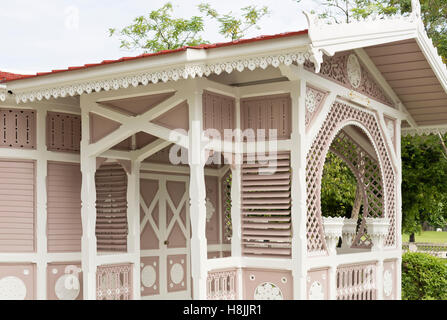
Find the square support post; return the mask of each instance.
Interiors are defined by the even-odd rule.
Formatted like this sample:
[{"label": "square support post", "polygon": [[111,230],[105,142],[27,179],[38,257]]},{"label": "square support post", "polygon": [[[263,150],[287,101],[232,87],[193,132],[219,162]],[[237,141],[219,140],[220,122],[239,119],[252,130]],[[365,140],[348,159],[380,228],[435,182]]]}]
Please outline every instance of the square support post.
[{"label": "square support post", "polygon": [[140,267],[140,161],[132,161],[131,166],[131,172],[128,176],[128,188],[127,192],[128,206],[127,216],[128,222],[128,234],[127,239],[128,249],[128,253],[132,255],[133,260],[132,284],[133,292],[132,296],[134,300],[141,300],[140,277],[141,272]]},{"label": "square support post", "polygon": [[193,283],[193,299],[198,300],[207,300],[207,250],[206,227],[206,194],[204,168],[205,160],[205,151],[202,145],[203,114],[202,111],[202,89],[198,87],[198,84],[195,80],[191,90],[191,95],[188,99],[189,111],[189,143],[188,158],[190,170],[190,181],[189,190],[190,200],[191,236],[191,263]]},{"label": "square support post", "polygon": [[291,148],[291,167],[292,171],[291,182],[291,191],[292,211],[291,209],[293,237],[292,238],[292,263],[293,289],[294,299],[299,300],[306,299],[306,269],[305,264],[307,248],[306,247],[306,217],[307,213],[306,202],[306,150],[304,150],[306,134],[305,129],[305,111],[306,81],[301,78],[291,82],[292,119]]}]

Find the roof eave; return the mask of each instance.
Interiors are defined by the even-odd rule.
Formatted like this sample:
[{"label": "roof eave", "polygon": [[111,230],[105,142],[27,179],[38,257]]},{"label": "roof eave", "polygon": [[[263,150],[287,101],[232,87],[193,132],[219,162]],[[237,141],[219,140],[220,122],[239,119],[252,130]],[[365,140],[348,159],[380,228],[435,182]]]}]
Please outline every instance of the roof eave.
[{"label": "roof eave", "polygon": [[239,57],[244,57],[260,55],[267,55],[274,52],[279,52],[296,49],[307,46],[310,42],[307,33],[308,32],[287,37],[271,39],[257,42],[242,43],[238,45],[216,47],[212,49],[194,48],[188,48],[167,54],[155,56],[149,56],[145,58],[100,65],[93,67],[76,70],[63,71],[27,78],[9,81],[7,83],[8,89],[14,92],[28,91],[61,86],[89,81],[97,81],[103,79],[108,79],[119,76],[135,74],[135,72],[164,70],[165,69],[229,59]]}]

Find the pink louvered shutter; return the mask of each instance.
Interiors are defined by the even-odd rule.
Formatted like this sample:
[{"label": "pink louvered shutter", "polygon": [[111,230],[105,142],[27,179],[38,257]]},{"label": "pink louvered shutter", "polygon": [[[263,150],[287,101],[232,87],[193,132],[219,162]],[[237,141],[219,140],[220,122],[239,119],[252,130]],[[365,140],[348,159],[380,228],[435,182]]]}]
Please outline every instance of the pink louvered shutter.
[{"label": "pink louvered shutter", "polygon": [[96,224],[97,250],[101,252],[112,251],[119,251],[123,252],[127,251],[127,175],[123,168],[118,164],[104,164],[96,171],[96,191],[97,195],[96,204],[97,215]]},{"label": "pink louvered shutter", "polygon": [[82,178],[79,164],[64,163],[56,162],[48,162],[47,187],[47,226],[48,252],[81,252],[81,247],[82,226],[81,219],[81,188]]},{"label": "pink louvered shutter", "polygon": [[290,157],[290,153],[284,153],[274,156],[268,156],[268,158],[276,158],[276,167],[271,163],[264,164],[264,160],[256,161],[251,161],[250,156],[244,156],[244,162],[242,166],[242,249],[244,255],[257,255],[281,257],[289,257],[291,254],[291,240],[292,236],[291,223],[291,197],[290,190],[291,184]]},{"label": "pink louvered shutter", "polygon": [[35,161],[11,161],[1,160],[0,165],[0,252],[31,252],[35,251]]}]

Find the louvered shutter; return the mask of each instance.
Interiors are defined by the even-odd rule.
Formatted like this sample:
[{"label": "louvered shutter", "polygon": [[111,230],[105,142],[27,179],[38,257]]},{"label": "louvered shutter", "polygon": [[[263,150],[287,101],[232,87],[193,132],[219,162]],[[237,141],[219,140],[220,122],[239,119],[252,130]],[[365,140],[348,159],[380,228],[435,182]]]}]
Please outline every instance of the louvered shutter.
[{"label": "louvered shutter", "polygon": [[98,169],[96,173],[96,191],[97,195],[96,204],[97,215],[96,224],[97,250],[102,252],[109,251],[127,251],[127,233],[128,229],[127,222],[127,175],[123,168],[118,164],[105,164]]},{"label": "louvered shutter", "polygon": [[48,252],[81,252],[81,247],[82,226],[81,217],[81,187],[82,177],[79,164],[64,163],[56,162],[48,162],[47,187],[47,226]]},{"label": "louvered shutter", "polygon": [[290,153],[283,153],[275,156],[277,159],[276,167],[270,167],[262,161],[251,162],[249,157],[245,156],[242,168],[242,240],[243,254],[247,256],[252,255],[275,256],[287,257],[291,255],[291,239],[292,235],[291,226],[291,204],[290,187],[291,183],[290,160]]},{"label": "louvered shutter", "polygon": [[33,252],[35,249],[35,161],[0,161],[0,252]]}]

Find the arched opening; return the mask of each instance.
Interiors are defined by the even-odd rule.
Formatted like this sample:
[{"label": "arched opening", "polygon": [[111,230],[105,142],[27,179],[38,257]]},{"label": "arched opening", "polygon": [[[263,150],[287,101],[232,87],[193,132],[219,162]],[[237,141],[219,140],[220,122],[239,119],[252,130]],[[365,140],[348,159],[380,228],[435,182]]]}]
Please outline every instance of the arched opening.
[{"label": "arched opening", "polygon": [[[371,249],[371,240],[365,227],[365,217],[372,217],[376,218],[384,216],[384,201],[382,176],[379,159],[371,140],[364,130],[357,125],[347,125],[336,134],[330,145],[325,159],[321,181],[321,209],[326,241],[329,251],[334,251],[336,245],[338,253],[346,253],[355,249]],[[335,225],[338,225],[339,239],[337,235]]]},{"label": "arched opening", "polygon": [[[364,186],[363,217],[370,216],[369,222],[376,227],[377,235],[374,239],[377,244],[376,248],[387,247],[394,247],[396,243],[396,175],[388,148],[383,135],[377,116],[373,113],[361,108],[337,101],[333,105],[313,142],[307,154],[306,176],[307,210],[307,248],[309,255],[327,255],[328,247],[325,240],[327,233],[323,226],[323,218],[321,210],[321,182],[325,160],[328,151],[333,148],[337,136],[341,133],[358,133],[353,137],[354,145],[360,145],[354,148],[350,143],[340,143],[341,150],[349,157],[344,157],[348,164],[355,160],[358,170],[352,170],[354,174],[358,173]],[[366,232],[366,222],[364,218],[351,247],[356,248],[370,248],[371,242]],[[351,157],[359,154],[361,161]],[[374,219],[374,218],[382,217],[386,219]]]}]

